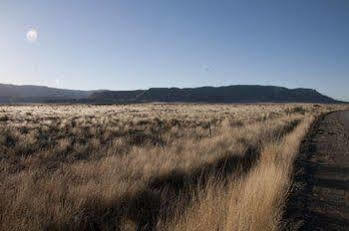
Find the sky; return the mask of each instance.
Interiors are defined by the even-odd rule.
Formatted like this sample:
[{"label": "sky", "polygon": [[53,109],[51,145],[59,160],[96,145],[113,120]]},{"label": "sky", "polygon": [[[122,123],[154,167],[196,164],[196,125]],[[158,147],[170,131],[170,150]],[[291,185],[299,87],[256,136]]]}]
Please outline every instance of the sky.
[{"label": "sky", "polygon": [[115,90],[146,89],[152,87],[183,87],[216,86],[243,84],[275,85],[293,88],[311,88],[338,99],[349,100],[349,0],[343,0],[158,0],[74,0],[0,0],[0,83],[43,85],[53,87],[84,90],[107,89]]}]

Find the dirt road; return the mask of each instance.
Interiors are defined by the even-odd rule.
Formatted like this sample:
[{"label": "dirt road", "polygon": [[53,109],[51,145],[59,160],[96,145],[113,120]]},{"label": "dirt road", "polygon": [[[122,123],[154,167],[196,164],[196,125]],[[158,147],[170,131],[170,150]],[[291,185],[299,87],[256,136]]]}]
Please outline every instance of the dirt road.
[{"label": "dirt road", "polygon": [[315,123],[309,135],[302,145],[300,156],[296,161],[294,181],[293,187],[287,207],[286,216],[286,230],[349,230],[349,111],[332,113],[325,116]]}]

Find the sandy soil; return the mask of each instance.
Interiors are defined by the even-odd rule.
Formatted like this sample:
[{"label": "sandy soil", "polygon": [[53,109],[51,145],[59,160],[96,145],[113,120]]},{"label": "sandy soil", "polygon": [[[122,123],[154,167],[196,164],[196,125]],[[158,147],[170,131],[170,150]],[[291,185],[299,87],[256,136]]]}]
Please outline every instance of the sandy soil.
[{"label": "sandy soil", "polygon": [[349,230],[349,111],[343,112],[335,112],[324,116],[315,123],[307,138],[303,142],[300,155],[296,162],[295,167],[294,183],[288,203],[285,217],[286,225],[286,230]]}]

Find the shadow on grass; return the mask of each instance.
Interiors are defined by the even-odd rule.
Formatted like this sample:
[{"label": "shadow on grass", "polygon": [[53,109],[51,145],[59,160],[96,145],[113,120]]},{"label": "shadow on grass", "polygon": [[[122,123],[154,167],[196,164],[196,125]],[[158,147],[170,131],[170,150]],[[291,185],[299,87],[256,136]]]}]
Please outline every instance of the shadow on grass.
[{"label": "shadow on grass", "polygon": [[195,187],[204,187],[208,180],[212,177],[218,177],[223,181],[233,174],[240,176],[247,173],[259,158],[260,153],[257,148],[249,148],[244,155],[231,155],[225,158],[220,159],[211,164],[207,164],[188,173],[175,171],[168,175],[160,176],[153,179],[148,183],[148,188],[133,195],[127,195],[112,204],[105,204],[97,198],[94,200],[85,208],[83,216],[76,218],[76,221],[72,221],[67,224],[51,224],[46,227],[47,230],[125,230],[121,227],[125,221],[130,221],[135,224],[138,230],[154,230],[159,216],[170,217],[174,210],[180,204],[185,207],[190,200],[193,194],[188,192]]},{"label": "shadow on grass", "polygon": [[[255,165],[260,156],[260,152],[259,148],[250,146],[245,153],[236,154],[232,153],[223,158],[219,159],[213,163],[207,164],[200,167],[189,172],[174,171],[167,175],[155,177],[149,181],[146,189],[133,195],[127,195],[112,204],[105,205],[96,198],[96,201],[91,202],[85,210],[83,217],[79,218],[76,224],[54,224],[48,228],[51,230],[57,229],[108,230],[125,230],[121,227],[125,221],[131,221],[137,228],[138,231],[143,230],[148,231],[155,230],[156,224],[160,216],[170,219],[176,208],[185,208],[190,201],[193,195],[193,188],[202,188],[207,184],[210,179],[216,179],[225,183],[229,180],[231,176],[240,177],[249,172],[251,168]],[[292,131],[299,123],[299,121],[293,121],[288,126],[281,128],[275,132],[275,138],[279,138]]]},{"label": "shadow on grass", "polygon": [[154,230],[159,215],[169,218],[177,206],[185,207],[186,204],[190,202],[192,194],[191,191],[194,187],[204,187],[210,178],[219,179],[223,181],[233,174],[239,176],[247,173],[256,162],[258,160],[260,153],[256,148],[249,148],[243,156],[233,155],[219,160],[214,163],[205,165],[195,170],[188,174],[183,172],[175,171],[168,175],[156,177],[148,183],[148,191],[142,192],[137,196],[124,200],[124,205],[128,210],[127,212],[126,210],[127,218],[132,220],[138,224],[138,230]]}]

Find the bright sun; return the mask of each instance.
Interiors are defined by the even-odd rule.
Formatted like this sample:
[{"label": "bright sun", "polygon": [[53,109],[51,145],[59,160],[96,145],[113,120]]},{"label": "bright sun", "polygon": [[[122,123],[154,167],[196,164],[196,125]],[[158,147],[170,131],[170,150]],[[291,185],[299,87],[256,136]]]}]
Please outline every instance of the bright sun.
[{"label": "bright sun", "polygon": [[30,29],[27,33],[26,36],[28,41],[31,42],[35,42],[37,40],[38,36],[38,32],[34,29]]}]

